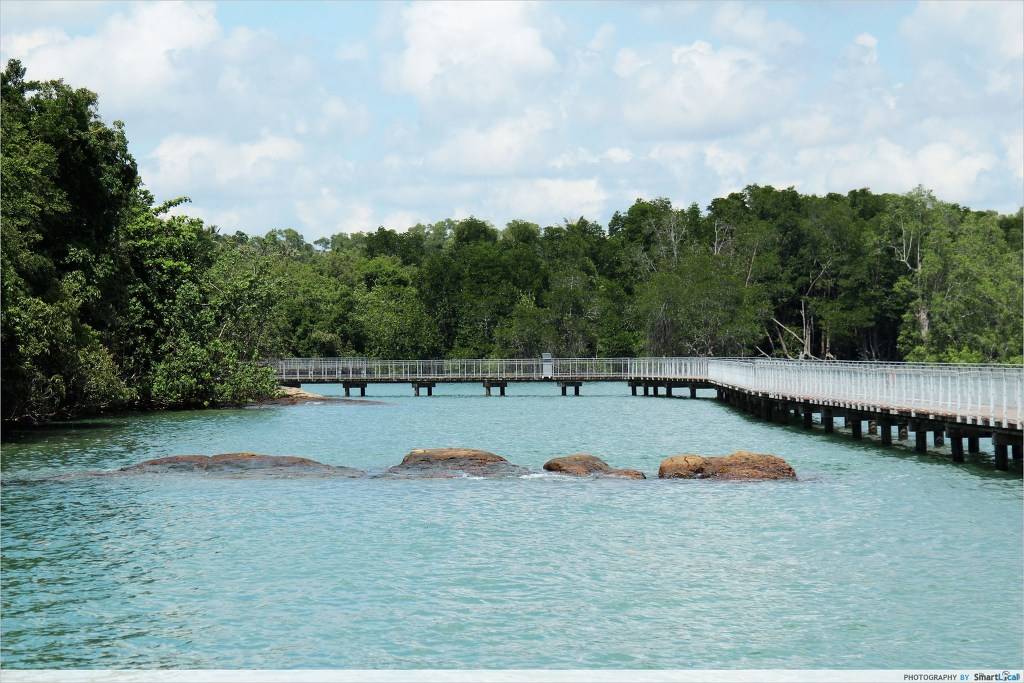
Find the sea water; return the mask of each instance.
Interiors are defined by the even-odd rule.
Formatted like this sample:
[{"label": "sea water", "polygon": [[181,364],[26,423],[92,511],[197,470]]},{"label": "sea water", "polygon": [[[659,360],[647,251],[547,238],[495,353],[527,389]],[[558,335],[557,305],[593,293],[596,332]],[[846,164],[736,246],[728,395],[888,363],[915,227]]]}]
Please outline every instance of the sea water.
[{"label": "sea water", "polygon": [[[371,385],[369,397],[378,401],[166,413],[96,419],[69,426],[8,435],[2,451],[1,663],[4,668],[1007,668],[1022,667],[1022,496],[1020,468],[999,473],[984,458],[956,466],[947,457],[763,422],[709,399],[631,397],[625,384],[584,384],[581,397],[562,397],[552,384],[509,385],[508,397],[485,397],[480,385],[438,385],[434,396],[414,398],[406,385]],[[236,479],[181,475],[52,478],[77,472],[107,470],[163,455],[243,451],[301,456],[376,472],[398,462],[411,448],[458,446],[491,450],[538,473],[515,479]],[[726,454],[741,448],[780,455],[795,467],[798,481],[736,482],[656,479],[659,461],[672,453]],[[579,479],[539,473],[546,459],[577,452],[597,454],[614,467],[638,468],[649,480]],[[341,387],[323,385],[306,389],[340,395]]]}]

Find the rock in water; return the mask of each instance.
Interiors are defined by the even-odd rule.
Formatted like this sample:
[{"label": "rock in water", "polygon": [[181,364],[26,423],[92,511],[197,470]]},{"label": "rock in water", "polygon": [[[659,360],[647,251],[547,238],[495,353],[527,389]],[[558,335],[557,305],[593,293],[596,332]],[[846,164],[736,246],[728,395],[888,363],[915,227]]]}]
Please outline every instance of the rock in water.
[{"label": "rock in water", "polygon": [[451,478],[464,476],[483,477],[502,477],[519,476],[528,473],[527,469],[510,463],[503,457],[486,451],[462,448],[436,448],[434,449],[415,449],[405,456],[401,464],[388,468],[387,474],[397,476],[423,478]]},{"label": "rock in water", "polygon": [[728,456],[708,457],[691,454],[671,456],[663,460],[659,468],[659,478],[683,478],[687,479],[702,478],[732,480],[761,480],[796,479],[796,472],[786,461],[777,456],[746,451],[737,451]]},{"label": "rock in water", "polygon": [[645,475],[638,470],[630,469],[614,469],[602,460],[590,454],[580,453],[554,458],[544,464],[543,470],[574,476],[618,477],[636,479],[646,479]]},{"label": "rock in water", "polygon": [[247,475],[291,477],[307,476],[342,477],[355,478],[365,476],[365,472],[353,468],[332,466],[310,459],[293,456],[276,456],[242,452],[221,454],[212,456],[198,455],[181,455],[164,457],[146,461],[122,468],[117,472],[127,474],[189,472],[194,473],[233,476],[243,476]]}]

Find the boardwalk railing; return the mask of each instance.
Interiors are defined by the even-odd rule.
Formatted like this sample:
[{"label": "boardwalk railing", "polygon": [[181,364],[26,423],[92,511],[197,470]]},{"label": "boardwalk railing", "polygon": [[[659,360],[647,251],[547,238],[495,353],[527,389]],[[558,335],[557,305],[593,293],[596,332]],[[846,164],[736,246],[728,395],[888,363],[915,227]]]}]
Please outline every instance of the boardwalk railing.
[{"label": "boardwalk railing", "polygon": [[391,360],[336,358],[289,358],[270,361],[280,380],[318,380],[336,379],[340,381],[452,381],[486,379],[519,381],[571,379],[586,380],[650,378],[654,379],[682,379],[705,380],[708,373],[708,358],[562,358],[546,360],[538,359],[460,359],[438,360]]},{"label": "boardwalk railing", "polygon": [[866,410],[910,412],[954,417],[959,422],[985,421],[991,424],[1020,427],[1024,394],[1024,367],[1011,365],[973,365],[771,360],[767,359],[711,359],[707,380],[715,385],[740,389],[776,398],[799,400]]},{"label": "boardwalk railing", "polygon": [[270,362],[281,381],[364,382],[505,380],[509,381],[568,380],[671,380],[699,382],[773,397],[869,410],[910,412],[948,416],[958,420],[1021,428],[1024,396],[1024,367],[1017,365],[970,365],[781,360],[741,358],[606,358],[398,360],[337,358],[289,358]]}]

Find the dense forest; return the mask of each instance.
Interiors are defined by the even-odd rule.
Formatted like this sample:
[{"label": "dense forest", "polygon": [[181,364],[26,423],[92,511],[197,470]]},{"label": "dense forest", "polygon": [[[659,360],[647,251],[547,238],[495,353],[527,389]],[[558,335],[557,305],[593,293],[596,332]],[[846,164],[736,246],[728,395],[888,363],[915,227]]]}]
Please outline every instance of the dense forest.
[{"label": "dense forest", "polygon": [[921,187],[901,195],[873,193],[865,188],[821,197],[756,185],[700,206],[675,207],[668,199],[638,200],[602,226],[583,217],[547,227],[517,219],[500,228],[474,217],[396,230],[385,228],[309,241],[292,229],[272,230],[265,235],[229,234],[179,213],[186,197],[158,202],[141,182],[122,123],[105,124],[98,115],[96,94],[58,82],[29,82],[20,63],[11,60],[2,75],[2,221],[2,408],[4,421],[38,421],[113,409],[207,406],[259,399],[275,391],[273,374],[258,361],[279,356],[363,356],[396,358],[569,356],[708,355],[969,362],[1022,360],[1022,214],[1002,215],[943,202]]}]

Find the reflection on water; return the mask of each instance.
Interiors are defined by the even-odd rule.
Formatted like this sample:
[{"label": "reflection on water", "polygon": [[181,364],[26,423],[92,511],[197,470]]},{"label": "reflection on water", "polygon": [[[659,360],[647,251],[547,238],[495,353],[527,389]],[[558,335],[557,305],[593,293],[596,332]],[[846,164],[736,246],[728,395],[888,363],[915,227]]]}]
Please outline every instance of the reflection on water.
[{"label": "reflection on water", "polygon": [[[955,466],[941,458],[758,422],[714,402],[629,397],[623,385],[586,385],[580,398],[560,396],[548,385],[511,385],[508,398],[485,398],[475,384],[439,387],[434,397],[413,398],[405,385],[370,387],[383,406],[319,405],[144,415],[96,420],[90,429],[49,429],[17,434],[3,444],[2,658],[4,667],[186,668],[695,667],[927,667],[964,664],[996,668],[1021,666],[1021,475],[994,472],[990,464]],[[84,478],[16,483],[75,471],[111,469],[160,455],[241,451],[300,456],[374,471],[395,463],[411,448],[451,445],[485,448],[536,470],[551,456],[584,451],[654,476],[662,456],[683,452],[719,454],[742,448],[781,454],[796,467],[801,481],[752,483],[580,480],[549,476],[497,481],[232,480],[189,477]]]}]

